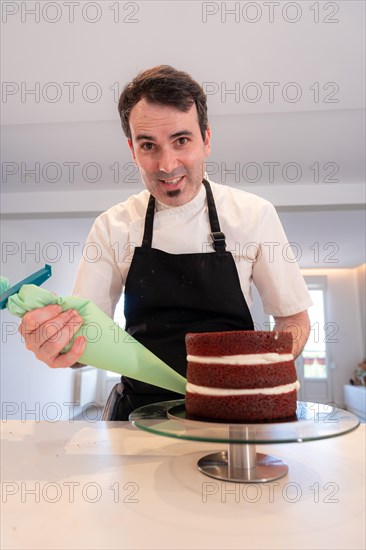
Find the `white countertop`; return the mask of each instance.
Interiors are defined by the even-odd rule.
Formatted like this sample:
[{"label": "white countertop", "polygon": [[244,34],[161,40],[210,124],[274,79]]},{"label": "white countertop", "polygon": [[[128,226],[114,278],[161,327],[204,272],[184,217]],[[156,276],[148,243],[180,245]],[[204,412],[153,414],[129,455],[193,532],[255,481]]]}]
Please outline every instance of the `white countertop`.
[{"label": "white countertop", "polygon": [[1,471],[2,475],[1,548],[6,549],[182,549],[254,549],[365,549],[365,423],[349,434],[316,442],[269,445],[257,445],[257,451],[277,455],[289,464],[289,474],[281,480],[264,484],[242,484],[217,481],[200,473],[196,466],[197,460],[208,453],[225,449],[226,445],[184,441],[145,433],[126,422],[42,422],[13,420],[1,423]]}]

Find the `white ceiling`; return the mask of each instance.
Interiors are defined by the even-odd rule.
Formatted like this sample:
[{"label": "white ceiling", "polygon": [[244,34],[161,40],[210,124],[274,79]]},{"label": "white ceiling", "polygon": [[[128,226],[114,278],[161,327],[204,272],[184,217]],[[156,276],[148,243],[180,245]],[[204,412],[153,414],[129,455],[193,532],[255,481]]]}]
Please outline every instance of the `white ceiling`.
[{"label": "white ceiling", "polygon": [[[139,71],[156,64],[165,63],[190,72],[204,87],[208,95],[209,116],[213,132],[213,149],[208,168],[213,180],[242,188],[266,197],[277,206],[290,241],[299,242],[303,251],[300,263],[305,267],[322,267],[314,258],[313,244],[337,243],[339,263],[324,267],[352,267],[364,262],[364,186],[365,182],[364,67],[365,3],[359,1],[315,2],[167,2],[114,2],[110,1],[74,3],[73,23],[70,2],[40,2],[38,14],[35,2],[11,2],[2,4],[2,62],[3,100],[2,106],[3,211],[8,215],[37,213],[39,205],[51,192],[71,206],[79,191],[88,193],[89,201],[88,211],[98,211],[123,198],[127,192],[137,192],[141,187],[137,174],[130,177],[132,166],[119,123],[116,105],[120,88]],[[40,182],[24,172],[37,164],[40,168]],[[91,181],[96,173],[88,162],[100,168],[100,176]],[[60,213],[67,211],[61,200],[57,200]],[[74,163],[74,179],[70,179],[70,163]],[[116,165],[120,170],[118,182],[114,180]],[[81,202],[77,211],[84,211]]]}]

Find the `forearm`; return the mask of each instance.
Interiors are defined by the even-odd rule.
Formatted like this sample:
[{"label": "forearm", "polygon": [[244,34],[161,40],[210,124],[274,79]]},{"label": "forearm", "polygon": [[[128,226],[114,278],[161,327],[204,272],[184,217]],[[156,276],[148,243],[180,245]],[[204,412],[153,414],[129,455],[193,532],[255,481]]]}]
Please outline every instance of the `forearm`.
[{"label": "forearm", "polygon": [[286,331],[291,333],[293,337],[293,346],[292,353],[295,358],[299,356],[303,349],[308,339],[310,332],[310,321],[307,310],[294,315],[285,317],[274,317],[275,321],[274,331]]}]

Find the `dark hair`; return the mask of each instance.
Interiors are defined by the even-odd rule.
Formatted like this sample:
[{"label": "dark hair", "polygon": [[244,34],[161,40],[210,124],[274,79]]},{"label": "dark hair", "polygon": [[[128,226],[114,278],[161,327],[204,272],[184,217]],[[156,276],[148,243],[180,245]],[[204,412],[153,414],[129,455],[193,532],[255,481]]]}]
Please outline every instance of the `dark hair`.
[{"label": "dark hair", "polygon": [[132,81],[125,86],[120,97],[118,105],[118,110],[120,115],[123,130],[127,138],[131,139],[131,133],[129,123],[129,118],[132,108],[143,98],[152,103],[156,103],[171,106],[183,112],[187,112],[195,102],[198,114],[198,120],[203,141],[208,127],[207,110],[207,98],[201,86],[186,72],[179,71],[168,65],[160,65],[139,73]]}]

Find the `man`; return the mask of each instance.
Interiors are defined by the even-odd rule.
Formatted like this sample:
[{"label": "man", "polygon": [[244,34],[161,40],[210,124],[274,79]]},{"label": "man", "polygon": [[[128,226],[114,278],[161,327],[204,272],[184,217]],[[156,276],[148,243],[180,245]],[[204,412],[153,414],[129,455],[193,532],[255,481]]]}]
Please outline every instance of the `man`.
[{"label": "man", "polygon": [[[248,193],[208,181],[205,177],[205,161],[209,154],[211,133],[207,118],[206,97],[201,87],[187,74],[168,66],[158,66],[139,74],[123,91],[119,103],[121,121],[133,158],[139,169],[146,190],[113,207],[96,219],[87,241],[96,243],[101,251],[100,261],[93,263],[81,259],[73,294],[93,299],[111,317],[123,289],[125,293],[126,330],[177,371],[185,376],[186,364],[184,339],[186,332],[197,332],[254,329],[249,310],[251,281],[255,283],[260,293],[266,313],[274,315],[276,330],[290,330],[294,336],[293,355],[298,356],[309,336],[309,321],[307,309],[312,303],[304,281],[295,262],[282,252],[287,240],[273,206],[265,200]],[[75,364],[85,348],[84,337],[77,338],[68,354],[59,354],[83,321],[75,311],[60,313],[56,306],[48,306],[26,314],[20,327],[28,348],[51,368],[69,367]],[[144,404],[180,397],[132,379],[122,378],[123,389],[115,419],[126,419],[133,409]],[[229,250],[235,250],[239,242],[239,253],[235,259]]]}]

